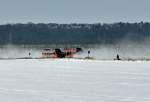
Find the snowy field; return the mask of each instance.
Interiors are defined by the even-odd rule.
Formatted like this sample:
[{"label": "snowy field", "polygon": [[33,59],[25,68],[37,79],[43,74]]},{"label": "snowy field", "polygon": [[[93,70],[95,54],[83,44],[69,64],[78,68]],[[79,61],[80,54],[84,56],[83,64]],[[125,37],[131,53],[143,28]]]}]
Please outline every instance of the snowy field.
[{"label": "snowy field", "polygon": [[0,60],[0,101],[3,102],[150,102],[150,62],[130,62],[124,61],[126,62],[110,61],[83,60],[63,59],[19,59],[15,60]]}]

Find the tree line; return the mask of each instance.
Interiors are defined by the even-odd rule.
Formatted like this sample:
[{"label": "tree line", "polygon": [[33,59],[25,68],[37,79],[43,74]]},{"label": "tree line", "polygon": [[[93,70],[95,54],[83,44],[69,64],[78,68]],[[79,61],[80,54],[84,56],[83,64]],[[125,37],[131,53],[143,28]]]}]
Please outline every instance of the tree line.
[{"label": "tree line", "polygon": [[0,25],[0,44],[113,44],[121,42],[123,40],[127,40],[135,42],[142,42],[150,36],[150,23],[146,22],[132,23],[128,23],[118,22],[120,23],[107,24],[103,24],[99,23],[95,24],[63,24],[47,23],[49,24],[40,23],[36,24],[32,23],[23,24],[19,23],[15,24],[10,24]]}]

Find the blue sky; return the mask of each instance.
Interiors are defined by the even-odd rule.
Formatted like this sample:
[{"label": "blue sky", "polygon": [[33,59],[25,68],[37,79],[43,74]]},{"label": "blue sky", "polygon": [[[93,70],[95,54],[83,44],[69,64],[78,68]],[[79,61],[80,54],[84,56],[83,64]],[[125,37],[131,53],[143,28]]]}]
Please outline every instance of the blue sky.
[{"label": "blue sky", "polygon": [[150,7],[150,0],[0,0],[0,24],[13,23],[28,23],[26,22],[43,23],[106,23],[121,22],[119,21],[126,22],[139,22],[141,21],[150,22],[150,11],[149,13]]}]

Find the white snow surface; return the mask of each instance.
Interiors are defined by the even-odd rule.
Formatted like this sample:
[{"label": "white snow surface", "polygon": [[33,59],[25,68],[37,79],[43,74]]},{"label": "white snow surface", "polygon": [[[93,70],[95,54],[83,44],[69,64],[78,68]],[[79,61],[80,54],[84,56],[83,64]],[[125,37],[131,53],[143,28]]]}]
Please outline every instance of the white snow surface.
[{"label": "white snow surface", "polygon": [[14,60],[0,60],[0,101],[3,102],[150,102],[150,62],[142,61],[135,62],[121,61],[109,61],[87,60],[65,59],[18,59]]}]

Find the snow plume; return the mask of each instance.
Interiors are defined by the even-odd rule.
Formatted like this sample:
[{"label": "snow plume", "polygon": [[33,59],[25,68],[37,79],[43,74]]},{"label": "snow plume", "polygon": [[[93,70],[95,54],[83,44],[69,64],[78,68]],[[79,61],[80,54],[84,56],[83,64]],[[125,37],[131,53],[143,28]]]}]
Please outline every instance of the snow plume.
[{"label": "snow plume", "polygon": [[[83,48],[83,52],[81,54],[80,52],[78,56],[80,56],[82,58],[90,57],[91,58],[103,60],[109,60],[114,59],[117,53],[115,52],[117,52],[115,48],[113,46],[99,45],[100,46],[92,47],[94,46],[87,48]],[[90,51],[90,53],[87,52]]]},{"label": "snow plume", "polygon": [[[104,60],[112,60],[116,57],[118,53],[121,59],[150,59],[150,50],[149,41],[147,40],[146,42],[142,43],[138,43],[127,41],[123,41],[120,43],[112,45],[104,45],[106,44],[101,45],[101,44],[92,46],[84,47],[81,46],[82,49],[83,47],[83,52],[78,53],[74,55],[74,57],[79,58],[83,58],[88,57],[88,51],[90,51],[89,56],[90,57],[95,59]],[[45,47],[31,47],[33,46],[28,47],[20,46],[10,45],[0,46],[0,58],[18,58],[29,57],[38,58],[42,56],[42,49]],[[30,57],[29,54],[29,53],[31,53]]]},{"label": "snow plume", "polygon": [[97,45],[97,47],[93,47],[84,49],[84,54],[83,52],[82,56],[88,56],[88,50],[90,50],[91,54],[90,52],[90,57],[92,57],[96,59],[107,60],[111,60],[115,58],[116,58],[117,54],[121,57],[119,58],[126,59],[142,59],[142,60],[146,59],[150,59],[150,48],[149,43],[139,43],[127,42],[125,43],[121,43],[114,45]]},{"label": "snow plume", "polygon": [[[1,46],[0,51],[0,58],[14,58],[29,57],[39,57],[40,55],[40,50],[39,50],[35,48],[28,48],[12,45],[4,45],[6,46]],[[30,52],[30,56],[29,54]]]}]

